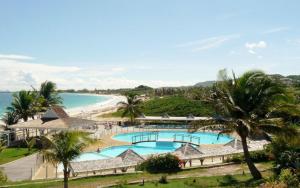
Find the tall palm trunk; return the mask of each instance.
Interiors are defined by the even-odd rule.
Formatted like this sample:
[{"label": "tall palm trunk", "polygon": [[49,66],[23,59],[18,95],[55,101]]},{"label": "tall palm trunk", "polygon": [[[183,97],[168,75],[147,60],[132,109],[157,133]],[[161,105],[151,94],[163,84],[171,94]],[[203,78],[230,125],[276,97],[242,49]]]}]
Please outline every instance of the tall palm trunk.
[{"label": "tall palm trunk", "polygon": [[131,126],[133,126],[133,125],[134,121],[133,123],[134,119],[134,118],[132,114],[131,113],[130,118]]},{"label": "tall palm trunk", "polygon": [[254,179],[261,179],[262,177],[261,173],[258,170],[252,161],[250,157],[250,155],[247,144],[246,137],[240,135],[242,143],[243,150],[244,154],[245,160],[247,164],[252,176],[253,176]]},{"label": "tall palm trunk", "polygon": [[63,172],[64,174],[64,188],[68,188],[68,181],[69,173],[68,169],[67,164],[63,164],[64,168]]}]

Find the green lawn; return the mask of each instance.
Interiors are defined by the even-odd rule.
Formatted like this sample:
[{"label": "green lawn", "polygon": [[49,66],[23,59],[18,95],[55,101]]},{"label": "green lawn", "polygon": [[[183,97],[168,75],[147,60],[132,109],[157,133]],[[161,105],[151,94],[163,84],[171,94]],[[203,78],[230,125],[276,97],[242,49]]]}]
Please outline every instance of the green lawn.
[{"label": "green lawn", "polygon": [[[216,173],[211,170],[207,169],[197,168],[196,169],[184,170],[175,174],[168,175],[169,180],[169,184],[157,184],[158,180],[163,174],[138,173],[114,175],[98,176],[75,179],[69,181],[70,187],[81,188],[87,188],[101,186],[105,186],[113,184],[119,184],[123,186],[124,182],[128,182],[138,181],[137,184],[131,185],[125,185],[125,187],[140,187],[140,183],[144,179],[148,181],[144,187],[153,187],[157,185],[160,187],[173,187],[176,183],[176,188],[187,187],[185,188],[194,187],[202,187],[200,186],[209,187],[218,187],[222,186],[226,184],[231,185],[238,185],[241,187],[245,186],[246,183],[250,183],[256,185],[261,182],[252,181],[250,174],[242,175],[242,169],[244,168],[244,164],[238,169],[234,168],[230,173],[238,174],[231,177],[217,176],[211,176],[208,175]],[[33,188],[62,187],[63,183],[61,179],[57,181],[31,181],[17,182],[11,183],[9,182],[5,185],[15,185],[12,187]],[[267,169],[272,166],[271,163],[260,163],[260,168]],[[264,177],[269,177],[272,171],[268,170],[263,173]],[[197,177],[197,176],[210,176],[207,177]]]},{"label": "green lawn", "polygon": [[163,188],[199,188],[204,187],[202,188],[213,187],[256,187],[264,181],[262,180],[256,181],[252,179],[250,175],[249,174],[245,175],[236,175],[230,176],[232,175],[220,176],[203,177],[195,178],[191,178],[172,180],[166,180],[169,182],[165,184],[162,184],[157,181],[150,182],[146,183],[143,186],[141,183],[129,185],[125,185],[120,183],[119,185],[114,187],[120,187],[120,185],[127,188],[142,188],[140,187],[149,188],[158,188],[156,187]]},{"label": "green lawn", "polygon": [[35,152],[37,151],[34,149],[29,153],[27,148],[5,148],[0,154],[0,165],[6,163],[7,163],[26,156]]}]

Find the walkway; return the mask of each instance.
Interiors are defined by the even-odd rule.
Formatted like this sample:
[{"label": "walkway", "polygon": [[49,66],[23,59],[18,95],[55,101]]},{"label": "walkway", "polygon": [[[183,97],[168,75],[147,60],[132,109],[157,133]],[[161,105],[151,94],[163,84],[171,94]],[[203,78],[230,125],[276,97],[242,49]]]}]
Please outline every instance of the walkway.
[{"label": "walkway", "polygon": [[14,181],[31,180],[32,176],[38,168],[38,166],[41,162],[41,160],[38,156],[38,154],[32,154],[32,155],[13,161],[12,162],[1,165],[0,164],[0,168],[3,168],[4,172],[7,176],[10,181]]}]

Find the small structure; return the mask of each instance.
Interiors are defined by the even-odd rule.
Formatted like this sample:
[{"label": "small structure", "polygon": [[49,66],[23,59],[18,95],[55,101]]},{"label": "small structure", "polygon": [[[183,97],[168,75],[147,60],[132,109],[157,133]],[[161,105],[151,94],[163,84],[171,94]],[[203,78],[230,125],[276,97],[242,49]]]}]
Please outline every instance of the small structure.
[{"label": "small structure", "polygon": [[75,176],[82,174],[88,175],[88,173],[92,173],[95,174],[98,172],[106,171],[108,170],[112,170],[116,174],[117,170],[121,170],[122,172],[126,172],[129,168],[133,168],[143,161],[144,161],[144,158],[137,154],[137,153],[130,149],[128,149],[114,158],[107,159],[93,160],[87,161],[71,162],[70,166],[72,170],[72,174]]},{"label": "small structure", "polygon": [[70,117],[63,109],[63,108],[56,106],[52,107],[50,107],[42,116],[40,119],[36,119],[25,122],[20,123],[10,126],[12,127],[10,128],[23,130],[23,137],[25,137],[24,132],[24,130],[31,130],[31,133],[35,131],[36,136],[40,131],[40,134],[48,133],[48,131],[69,130],[81,130],[93,132],[97,127],[97,122],[95,121],[84,119],[74,117]]},{"label": "small structure", "polygon": [[187,117],[187,119],[194,119],[194,115],[193,114],[189,114]]},{"label": "small structure", "polygon": [[69,115],[63,110],[64,109],[58,106],[54,106],[50,108],[42,115],[41,119],[44,123],[45,122],[57,119],[62,119],[69,118]]},{"label": "small structure", "polygon": [[239,150],[243,149],[242,142],[241,141],[237,139],[233,139],[233,140],[225,144],[224,146],[230,146],[235,149]]},{"label": "small structure", "polygon": [[182,117],[174,116],[170,116],[167,114],[162,115],[164,116],[145,116],[136,118],[136,120],[145,121],[200,121],[213,120],[213,118],[209,117],[200,117],[192,116],[194,117],[190,116]]},{"label": "small structure", "polygon": [[143,157],[142,157],[134,151],[131,149],[127,149],[127,150],[117,156],[121,158],[124,164],[129,165],[135,165],[145,160],[144,159]]},{"label": "small structure", "polygon": [[180,159],[183,161],[184,168],[186,164],[188,162],[189,162],[191,167],[192,165],[192,160],[195,159],[200,159],[203,154],[200,150],[188,143],[185,144],[175,150],[173,153],[175,155]]},{"label": "small structure", "polygon": [[165,113],[160,117],[163,119],[168,119],[170,116],[166,113]]}]

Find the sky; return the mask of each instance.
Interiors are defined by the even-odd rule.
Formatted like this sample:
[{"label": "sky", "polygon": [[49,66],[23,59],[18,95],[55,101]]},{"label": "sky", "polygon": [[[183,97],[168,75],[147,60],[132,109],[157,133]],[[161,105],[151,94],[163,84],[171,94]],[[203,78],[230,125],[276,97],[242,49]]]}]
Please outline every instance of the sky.
[{"label": "sky", "polygon": [[225,68],[239,75],[246,71],[254,69],[262,70],[269,74],[281,74],[285,75],[300,74],[300,0],[247,0],[243,1],[237,0],[138,0],[37,0],[0,0],[0,90],[9,90],[14,91],[38,86],[42,81],[49,80],[56,82],[59,89],[80,89],[84,88],[93,89],[122,88],[135,87],[142,84],[154,87],[193,85],[198,82],[216,79],[218,71]]}]

